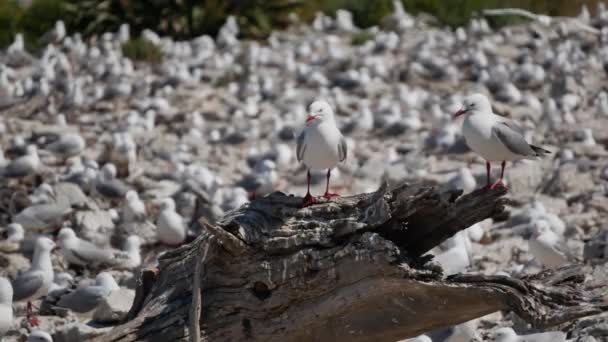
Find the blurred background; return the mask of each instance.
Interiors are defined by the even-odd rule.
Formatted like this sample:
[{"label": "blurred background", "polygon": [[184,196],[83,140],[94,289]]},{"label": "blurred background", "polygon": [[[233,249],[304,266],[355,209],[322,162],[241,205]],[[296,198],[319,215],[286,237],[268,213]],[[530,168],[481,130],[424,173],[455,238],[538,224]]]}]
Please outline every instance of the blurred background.
[{"label": "blurred background", "polygon": [[[229,15],[237,16],[241,38],[263,39],[273,30],[283,28],[290,23],[290,13],[295,13],[301,21],[310,22],[319,11],[332,15],[339,9],[346,9],[352,12],[355,24],[362,28],[378,25],[383,18],[392,12],[392,0],[176,0],[1,0],[0,5],[0,47],[6,47],[12,42],[16,32],[24,33],[27,49],[40,49],[38,38],[54,26],[57,20],[63,20],[69,32],[80,32],[86,36],[117,31],[121,23],[128,23],[135,37],[144,29],[150,29],[162,35],[183,39],[204,35],[215,36]],[[516,7],[553,16],[569,16],[578,14],[582,5],[586,4],[593,13],[597,0],[402,0],[405,10],[411,14],[428,13],[434,16],[437,25],[455,27],[464,25],[482,9],[491,8]],[[494,28],[522,21],[521,17],[501,17],[487,18]]]}]

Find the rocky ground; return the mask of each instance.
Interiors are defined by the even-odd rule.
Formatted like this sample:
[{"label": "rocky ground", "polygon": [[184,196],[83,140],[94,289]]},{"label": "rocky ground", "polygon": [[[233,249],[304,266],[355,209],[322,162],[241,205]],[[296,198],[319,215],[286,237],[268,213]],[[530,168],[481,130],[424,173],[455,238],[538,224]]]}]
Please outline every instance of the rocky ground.
[{"label": "rocky ground", "polygon": [[[485,161],[468,150],[460,131],[461,122],[451,119],[465,95],[478,91],[491,97],[495,113],[519,120],[529,141],[554,152],[543,160],[508,163],[505,177],[513,203],[510,217],[481,223],[438,253],[457,253],[443,258],[447,273],[463,271],[519,275],[537,272],[543,267],[530,253],[527,241],[540,220],[565,241],[573,257],[590,265],[589,281],[606,282],[608,195],[608,88],[608,11],[601,6],[595,16],[536,21],[493,31],[482,18],[455,30],[438,28],[428,16],[413,17],[399,10],[379,27],[363,30],[354,27],[349,12],[340,11],[335,19],[319,15],[311,25],[294,22],[289,30],[274,33],[265,41],[239,41],[237,23],[230,18],[215,40],[206,36],[180,42],[145,31],[142,37],[163,49],[163,62],[152,64],[133,61],[123,56],[120,47],[129,37],[128,26],[85,42],[78,33],[53,31],[43,52],[28,54],[19,39],[0,55],[0,144],[6,158],[0,158],[2,168],[26,153],[26,146],[35,144],[41,163],[23,177],[11,180],[4,172],[0,192],[0,228],[19,221],[25,227],[25,239],[0,241],[0,275],[13,279],[30,265],[32,236],[50,233],[63,226],[72,228],[79,237],[119,253],[127,236],[136,234],[141,240],[141,261],[98,266],[73,267],[61,251],[51,254],[56,278],[62,271],[71,274],[73,287],[91,283],[101,268],[109,271],[121,287],[101,299],[98,309],[83,315],[36,300],[34,306],[43,310],[40,328],[52,334],[55,341],[82,341],[102,333],[127,312],[139,267],[152,267],[158,254],[171,247],[159,241],[156,227],[163,212],[157,202],[168,197],[175,199],[177,211],[186,222],[193,216],[197,199],[211,222],[252,198],[277,190],[303,197],[306,190],[306,170],[295,159],[295,138],[304,124],[309,103],[322,97],[335,107],[337,123],[348,141],[348,160],[332,173],[332,189],[344,195],[374,190],[384,178],[392,185],[403,181],[461,188],[468,192],[485,185]],[[36,203],[61,204],[67,200],[70,205],[57,221],[32,224],[15,218]],[[595,317],[561,328],[573,338],[608,340],[608,320]],[[510,314],[496,313],[475,322],[477,338],[486,339],[498,326],[513,326],[520,334],[534,331]],[[116,197],[99,192],[101,166],[114,163],[122,187]],[[5,340],[24,340],[30,329],[25,318],[25,302],[15,303],[15,321]],[[145,217],[125,217],[131,200],[124,199],[126,188],[135,190],[144,203]],[[73,143],[68,150],[51,146],[69,132],[84,139],[83,147]],[[313,196],[324,191],[325,172],[314,173]],[[50,185],[52,196],[44,197],[43,183]],[[577,23],[590,26],[594,30],[582,30]]]}]

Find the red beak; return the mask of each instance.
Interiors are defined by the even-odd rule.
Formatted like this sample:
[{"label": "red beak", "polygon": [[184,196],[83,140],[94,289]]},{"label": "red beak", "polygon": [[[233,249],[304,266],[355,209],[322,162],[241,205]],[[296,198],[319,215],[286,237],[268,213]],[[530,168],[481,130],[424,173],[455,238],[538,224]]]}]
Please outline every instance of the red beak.
[{"label": "red beak", "polygon": [[307,124],[316,118],[317,117],[313,115],[309,115],[306,119],[306,122]]},{"label": "red beak", "polygon": [[453,119],[457,119],[460,116],[466,113],[466,110],[465,109],[461,109],[459,110],[453,115]]}]

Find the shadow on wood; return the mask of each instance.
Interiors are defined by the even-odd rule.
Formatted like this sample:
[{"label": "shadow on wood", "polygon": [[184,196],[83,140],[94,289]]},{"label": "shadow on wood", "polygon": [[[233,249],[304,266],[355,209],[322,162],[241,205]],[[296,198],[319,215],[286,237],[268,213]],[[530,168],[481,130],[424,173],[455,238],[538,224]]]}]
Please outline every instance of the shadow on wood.
[{"label": "shadow on wood", "polygon": [[[429,267],[420,256],[456,233],[486,218],[504,213],[506,189],[478,192],[462,196],[460,191],[439,192],[436,188],[404,185],[389,190],[385,183],[378,191],[321,203],[300,209],[301,198],[274,193],[227,214],[216,226],[201,220],[204,231],[194,242],[164,254],[159,261],[160,273],[145,272],[128,320],[97,341],[174,341],[188,338],[189,314],[192,301],[193,276],[196,264],[204,260],[205,274],[199,279],[202,296],[200,327],[202,341],[238,341],[252,339],[263,341],[333,341],[346,338],[350,341],[393,341],[417,335],[430,330],[463,322],[499,310],[512,310],[535,326],[551,326],[603,311],[608,305],[584,289],[584,271],[575,266],[518,280],[503,276],[459,275],[444,278],[436,265]],[[196,256],[204,249],[204,257]]]}]

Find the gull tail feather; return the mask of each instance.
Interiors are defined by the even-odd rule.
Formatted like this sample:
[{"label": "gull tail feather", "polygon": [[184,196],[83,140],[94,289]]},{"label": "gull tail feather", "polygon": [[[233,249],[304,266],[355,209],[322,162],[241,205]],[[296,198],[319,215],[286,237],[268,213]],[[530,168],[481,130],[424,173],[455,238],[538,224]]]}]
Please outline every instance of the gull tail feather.
[{"label": "gull tail feather", "polygon": [[531,145],[529,145],[535,153],[537,157],[543,157],[547,154],[551,154],[552,152],[537,146]]}]

